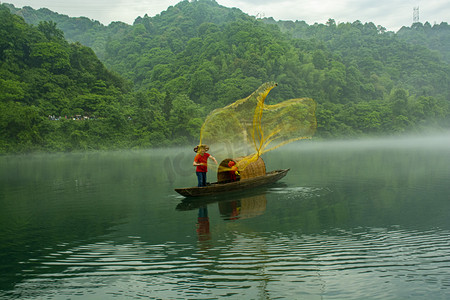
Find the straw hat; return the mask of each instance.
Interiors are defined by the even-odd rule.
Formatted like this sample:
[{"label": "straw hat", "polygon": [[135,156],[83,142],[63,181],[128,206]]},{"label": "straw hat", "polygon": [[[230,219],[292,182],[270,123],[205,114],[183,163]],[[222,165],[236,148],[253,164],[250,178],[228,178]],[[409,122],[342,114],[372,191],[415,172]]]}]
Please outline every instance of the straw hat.
[{"label": "straw hat", "polygon": [[197,153],[199,149],[199,148],[203,148],[206,150],[204,151],[209,151],[209,146],[205,144],[200,144],[202,145],[199,145],[195,147],[194,148],[194,152],[195,152]]}]

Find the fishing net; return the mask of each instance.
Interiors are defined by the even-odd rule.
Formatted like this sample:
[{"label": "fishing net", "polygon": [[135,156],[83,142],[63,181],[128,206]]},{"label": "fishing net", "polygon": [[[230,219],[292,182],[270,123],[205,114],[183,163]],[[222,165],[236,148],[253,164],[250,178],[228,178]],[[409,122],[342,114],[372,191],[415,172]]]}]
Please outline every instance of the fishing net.
[{"label": "fishing net", "polygon": [[273,82],[269,82],[262,85],[248,97],[237,101],[225,107],[217,109],[209,114],[201,128],[200,144],[208,144],[216,157],[246,157],[240,159],[237,166],[239,170],[243,170],[251,163],[255,161],[263,154],[294,141],[311,138],[316,130],[317,124],[315,114],[316,104],[311,98],[292,99],[273,105],[264,104],[268,94],[277,84]]}]

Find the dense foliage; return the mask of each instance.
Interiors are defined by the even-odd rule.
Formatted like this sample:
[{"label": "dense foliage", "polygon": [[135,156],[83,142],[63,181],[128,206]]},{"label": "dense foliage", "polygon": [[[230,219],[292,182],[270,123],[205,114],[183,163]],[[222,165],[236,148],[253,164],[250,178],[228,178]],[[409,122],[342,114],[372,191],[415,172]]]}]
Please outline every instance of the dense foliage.
[{"label": "dense foliage", "polygon": [[[40,149],[67,149],[76,148],[90,140],[98,139],[102,135],[109,136],[113,134],[107,122],[84,122],[83,125],[67,121],[65,117],[84,116],[103,118],[114,111],[117,116],[122,116],[120,101],[122,96],[127,90],[127,85],[124,80],[108,71],[98,59],[91,49],[78,43],[70,44],[66,42],[62,31],[56,28],[56,24],[52,22],[42,22],[36,27],[31,27],[25,23],[23,19],[11,14],[6,8],[0,6],[0,152]],[[64,118],[57,122],[52,120],[54,116]]]},{"label": "dense foliage", "polygon": [[[427,28],[428,42],[415,37],[420,27],[417,23],[411,29],[403,28],[396,34],[374,24],[358,22],[337,24],[331,19],[325,24],[308,25],[304,22],[292,22],[255,19],[234,8],[226,8],[210,0],[183,1],[154,17],[138,17],[133,25],[115,22],[106,26],[86,18],[70,18],[45,9],[35,10],[29,7],[17,9],[11,5],[0,6],[1,19],[0,28],[0,152],[41,149],[49,150],[92,149],[131,147],[145,147],[196,142],[203,119],[211,109],[223,106],[248,95],[264,82],[275,81],[280,85],[268,96],[268,103],[276,103],[291,98],[310,97],[317,101],[318,136],[333,137],[350,135],[395,133],[433,127],[448,126],[450,95],[450,67],[446,60],[445,47],[450,39],[446,23]],[[76,121],[64,119],[66,115],[96,116],[95,120]],[[432,48],[433,34],[445,41]],[[63,116],[59,121],[48,120],[48,115]],[[7,8],[17,15],[11,15]]]},{"label": "dense foliage", "polygon": [[420,23],[415,23],[410,27],[403,27],[398,31],[397,35],[399,38],[412,44],[425,46],[430,49],[437,51],[447,63],[450,63],[450,24],[443,22],[440,24],[436,24],[432,26],[428,21],[424,24]]},{"label": "dense foliage", "polygon": [[[448,119],[448,112],[450,97],[450,73],[449,64],[442,61],[441,54],[411,42],[405,43],[406,34],[401,38],[397,35],[371,23],[364,24],[360,22],[336,24],[331,18],[326,24],[315,24],[310,26],[303,22],[280,21],[276,22],[272,19],[265,19],[266,23],[279,25],[280,29],[294,39],[300,48],[308,41],[313,44],[313,64],[319,69],[325,70],[321,84],[322,90],[335,91],[334,96],[319,102],[324,104],[318,114],[326,114],[318,126],[325,126],[328,132],[335,132],[338,127],[350,134],[365,132],[400,132],[413,128],[417,129],[424,126],[435,126],[439,120]],[[440,26],[435,26],[432,30],[441,31]],[[450,43],[450,34],[445,38]],[[411,35],[415,35],[414,30]]]}]

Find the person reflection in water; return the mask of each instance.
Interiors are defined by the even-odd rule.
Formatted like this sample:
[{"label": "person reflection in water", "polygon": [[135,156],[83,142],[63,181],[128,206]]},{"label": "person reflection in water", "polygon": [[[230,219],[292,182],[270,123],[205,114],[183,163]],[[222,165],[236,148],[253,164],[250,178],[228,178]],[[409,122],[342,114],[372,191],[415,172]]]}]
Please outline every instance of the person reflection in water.
[{"label": "person reflection in water", "polygon": [[196,173],[198,180],[198,187],[205,187],[206,185],[206,180],[207,164],[208,158],[212,159],[217,165],[217,162],[215,158],[205,151],[209,151],[209,147],[206,145],[199,145],[194,148],[194,150],[197,154],[194,159],[193,166],[196,166]]},{"label": "person reflection in water", "polygon": [[199,208],[198,217],[197,228],[198,240],[201,241],[205,241],[210,239],[210,233],[209,220],[207,206],[204,206]]}]

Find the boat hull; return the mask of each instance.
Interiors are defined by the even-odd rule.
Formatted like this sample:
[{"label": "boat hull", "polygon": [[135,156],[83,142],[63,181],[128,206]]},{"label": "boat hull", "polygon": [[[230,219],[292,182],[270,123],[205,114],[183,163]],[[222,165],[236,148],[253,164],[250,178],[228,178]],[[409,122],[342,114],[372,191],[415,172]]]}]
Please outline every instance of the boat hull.
[{"label": "boat hull", "polygon": [[244,179],[243,180],[225,183],[213,183],[205,187],[178,188],[174,190],[182,196],[189,197],[195,197],[208,196],[220,194],[234,191],[243,190],[247,190],[247,189],[261,186],[273,183],[279,180],[285,176],[290,169],[283,169],[281,170],[277,170],[266,173],[266,175],[252,178]]}]

